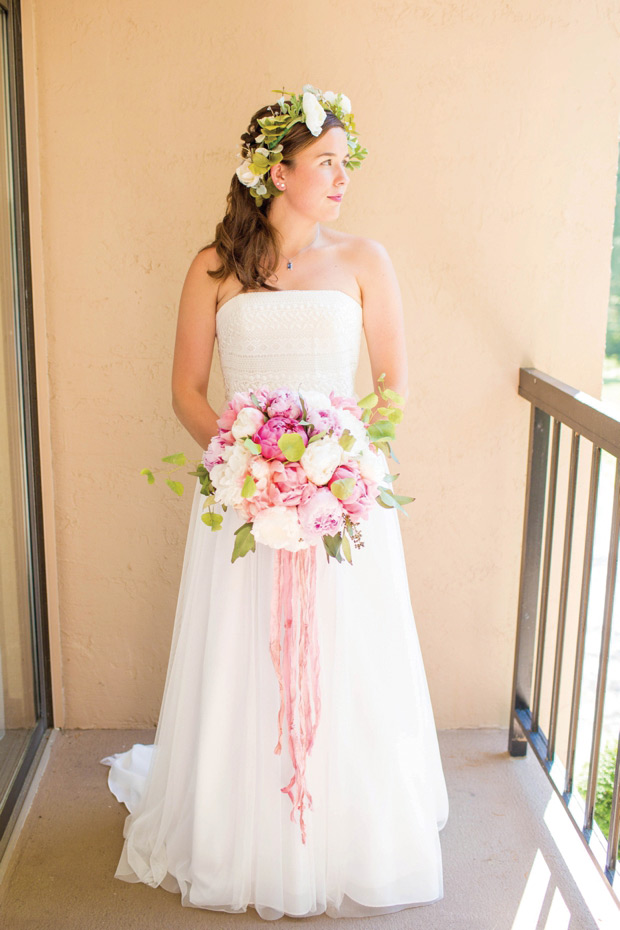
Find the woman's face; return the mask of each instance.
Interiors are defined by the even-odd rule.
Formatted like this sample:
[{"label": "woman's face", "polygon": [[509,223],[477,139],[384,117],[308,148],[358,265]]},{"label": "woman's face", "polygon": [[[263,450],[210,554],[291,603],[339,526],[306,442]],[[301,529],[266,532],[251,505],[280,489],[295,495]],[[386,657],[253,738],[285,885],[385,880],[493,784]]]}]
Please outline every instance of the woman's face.
[{"label": "woman's face", "polygon": [[286,200],[288,206],[317,220],[334,218],[339,215],[341,201],[347,189],[350,171],[346,167],[349,155],[346,132],[340,127],[333,127],[296,155],[294,165],[275,166],[271,170],[275,185],[285,184],[283,195],[277,198],[275,202]]}]

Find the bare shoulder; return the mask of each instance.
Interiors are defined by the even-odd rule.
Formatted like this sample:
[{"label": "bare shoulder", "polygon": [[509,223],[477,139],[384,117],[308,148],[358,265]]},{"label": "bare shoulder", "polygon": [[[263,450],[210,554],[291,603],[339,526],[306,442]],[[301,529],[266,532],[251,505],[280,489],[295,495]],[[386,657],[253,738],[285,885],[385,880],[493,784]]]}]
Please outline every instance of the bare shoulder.
[{"label": "bare shoulder", "polygon": [[369,237],[359,236],[351,236],[348,247],[351,265],[354,269],[363,299],[364,306],[372,310],[372,305],[385,305],[386,300],[398,305],[400,301],[400,290],[395,270],[387,248],[379,241]]},{"label": "bare shoulder", "polygon": [[220,281],[207,273],[217,270],[221,264],[214,245],[200,250],[194,257],[188,269],[183,287],[182,304],[187,302],[188,297],[194,303],[198,302],[202,304],[212,306],[214,311],[217,301]]}]

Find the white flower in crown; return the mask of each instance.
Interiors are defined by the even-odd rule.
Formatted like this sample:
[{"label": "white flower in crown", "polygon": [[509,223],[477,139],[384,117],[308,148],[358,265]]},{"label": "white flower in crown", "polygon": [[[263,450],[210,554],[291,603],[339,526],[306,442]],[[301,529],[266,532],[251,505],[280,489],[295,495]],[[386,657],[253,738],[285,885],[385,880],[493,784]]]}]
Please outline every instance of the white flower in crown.
[{"label": "white flower in crown", "polygon": [[303,101],[302,105],[306,124],[310,132],[315,136],[320,135],[321,129],[326,116],[325,112],[314,93],[307,91],[303,95]]},{"label": "white flower in crown", "polygon": [[[342,94],[340,96],[340,106],[344,114],[349,114],[351,111],[351,101],[346,95]],[[338,96],[339,95],[331,91],[327,91],[322,95],[325,100],[331,104],[334,104]]]},{"label": "white flower in crown", "polygon": [[249,168],[250,160],[246,158],[236,170],[237,178],[247,187],[254,187],[259,184],[262,180],[261,176],[253,173]]}]

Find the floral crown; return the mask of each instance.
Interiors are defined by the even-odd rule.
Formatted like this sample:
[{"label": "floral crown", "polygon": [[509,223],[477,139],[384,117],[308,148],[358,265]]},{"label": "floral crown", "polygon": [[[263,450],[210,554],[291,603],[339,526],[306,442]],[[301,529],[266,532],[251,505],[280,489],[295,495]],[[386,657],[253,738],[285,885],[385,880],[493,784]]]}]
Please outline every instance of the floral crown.
[{"label": "floral crown", "polygon": [[323,93],[309,84],[305,84],[300,95],[290,95],[290,100],[285,100],[285,90],[275,90],[271,92],[283,94],[277,102],[281,112],[257,120],[262,132],[255,137],[254,143],[243,142],[243,155],[236,153],[244,160],[235,171],[239,181],[248,187],[258,206],[267,198],[277,196],[282,193],[273,183],[269,169],[283,159],[281,140],[297,122],[305,122],[313,136],[319,136],[328,109],[344,124],[350,156],[346,166],[351,170],[360,166],[363,159],[368,154],[366,149],[361,147],[356,137],[355,124],[349,97],[329,91]]}]

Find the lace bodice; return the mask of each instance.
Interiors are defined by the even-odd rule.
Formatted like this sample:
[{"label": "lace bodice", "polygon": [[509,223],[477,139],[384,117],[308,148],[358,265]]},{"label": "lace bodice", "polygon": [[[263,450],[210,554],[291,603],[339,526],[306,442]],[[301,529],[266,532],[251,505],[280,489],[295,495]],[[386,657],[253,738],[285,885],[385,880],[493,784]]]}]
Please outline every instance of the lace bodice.
[{"label": "lace bodice", "polygon": [[305,389],[354,396],[354,379],[358,363],[362,325],[362,306],[353,298],[341,290],[283,290],[279,291],[253,291],[236,295],[225,302],[216,314],[216,331],[227,401],[235,392],[265,385],[270,388],[285,386],[294,390]]}]

